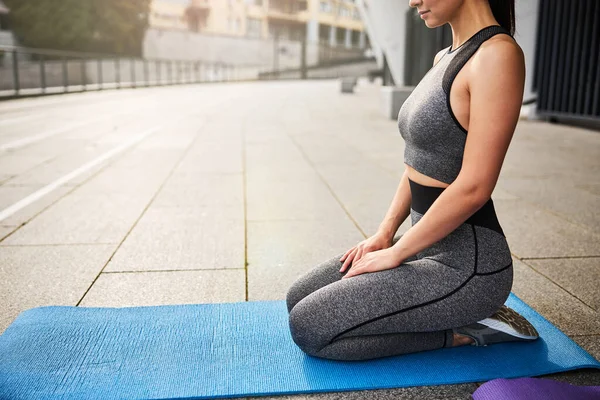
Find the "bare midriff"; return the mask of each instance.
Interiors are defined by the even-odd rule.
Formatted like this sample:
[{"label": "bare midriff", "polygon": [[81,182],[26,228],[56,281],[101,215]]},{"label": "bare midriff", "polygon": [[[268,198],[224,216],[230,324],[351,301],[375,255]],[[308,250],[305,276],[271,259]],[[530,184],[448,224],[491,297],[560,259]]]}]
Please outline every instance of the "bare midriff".
[{"label": "bare midriff", "polygon": [[412,181],[425,186],[431,186],[445,188],[449,186],[449,184],[437,180],[427,176],[419,172],[410,166],[405,163],[405,166],[408,172],[408,178]]}]

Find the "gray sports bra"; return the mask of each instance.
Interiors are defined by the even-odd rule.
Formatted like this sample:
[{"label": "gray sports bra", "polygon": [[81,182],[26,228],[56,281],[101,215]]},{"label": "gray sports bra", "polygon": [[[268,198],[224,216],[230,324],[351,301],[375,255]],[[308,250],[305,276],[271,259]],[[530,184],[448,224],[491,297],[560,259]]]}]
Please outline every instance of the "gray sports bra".
[{"label": "gray sports bra", "polygon": [[450,106],[450,89],[453,81],[460,70],[484,41],[497,34],[504,33],[512,37],[509,31],[499,25],[490,25],[480,30],[453,51],[449,49],[435,65],[430,69],[413,90],[403,104],[398,115],[398,125],[400,133],[405,142],[404,162],[419,172],[434,179],[450,184],[456,179],[461,168],[467,131],[457,120]]}]

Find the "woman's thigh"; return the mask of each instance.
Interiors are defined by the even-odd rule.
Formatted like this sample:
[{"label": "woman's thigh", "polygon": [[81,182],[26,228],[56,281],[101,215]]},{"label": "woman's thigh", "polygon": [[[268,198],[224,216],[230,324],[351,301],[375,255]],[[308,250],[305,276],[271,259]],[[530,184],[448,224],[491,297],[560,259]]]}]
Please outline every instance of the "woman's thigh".
[{"label": "woman's thigh", "polygon": [[[347,273],[348,269],[342,273],[339,271],[344,263],[339,261],[345,252],[322,262],[297,279],[287,291],[286,300],[288,312],[301,300],[305,297],[317,290],[334,282],[338,281]],[[393,238],[393,245],[400,239],[402,235],[398,235]],[[411,257],[404,262],[416,259],[416,257]]]},{"label": "woman's thigh", "polygon": [[512,283],[512,266],[491,275],[481,275],[465,270],[458,270],[430,259],[419,259],[403,263],[395,268],[378,272],[361,274],[348,279],[338,280],[320,288],[300,300],[290,312],[290,328],[294,341],[308,353],[316,353],[335,340],[352,336],[405,332],[427,332],[447,329],[468,324],[487,317],[500,307],[508,296]]}]

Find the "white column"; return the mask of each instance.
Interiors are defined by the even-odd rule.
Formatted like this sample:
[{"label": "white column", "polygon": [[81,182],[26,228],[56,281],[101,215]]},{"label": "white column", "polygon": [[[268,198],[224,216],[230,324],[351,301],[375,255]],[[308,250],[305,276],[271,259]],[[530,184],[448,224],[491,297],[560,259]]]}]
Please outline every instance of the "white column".
[{"label": "white column", "polygon": [[345,34],[345,47],[347,48],[351,48],[352,46],[352,30],[347,28],[346,27]]},{"label": "white column", "polygon": [[330,33],[329,42],[330,46],[334,47],[337,46],[336,31],[336,27],[334,26],[330,26]]},{"label": "white column", "polygon": [[309,44],[310,43],[318,42],[319,38],[319,24],[318,20],[314,19],[310,19],[312,20],[307,21],[306,30],[306,40]]},{"label": "white column", "polygon": [[366,45],[366,36],[364,31],[361,31],[359,37],[359,47],[362,49],[364,49]]}]

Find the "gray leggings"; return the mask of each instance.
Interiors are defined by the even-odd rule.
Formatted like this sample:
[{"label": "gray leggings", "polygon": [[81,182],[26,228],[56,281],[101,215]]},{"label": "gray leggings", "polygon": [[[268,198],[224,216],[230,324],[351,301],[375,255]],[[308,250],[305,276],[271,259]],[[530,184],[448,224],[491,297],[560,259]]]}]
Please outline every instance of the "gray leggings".
[{"label": "gray leggings", "polygon": [[[340,273],[342,253],[318,265],[296,280],[289,289],[286,298],[291,334],[294,341],[305,353],[318,357],[339,360],[363,360],[429,350],[452,346],[453,333],[451,328],[467,325],[491,316],[508,299],[513,281],[512,259],[506,239],[497,222],[490,199],[486,206],[444,238],[392,269],[359,275],[346,279],[340,279],[347,271]],[[439,193],[432,194],[428,186],[419,186],[427,195],[414,197],[418,190],[413,190],[413,204],[411,208],[411,223],[416,224]],[[397,242],[401,235],[394,237],[393,243]]]}]

